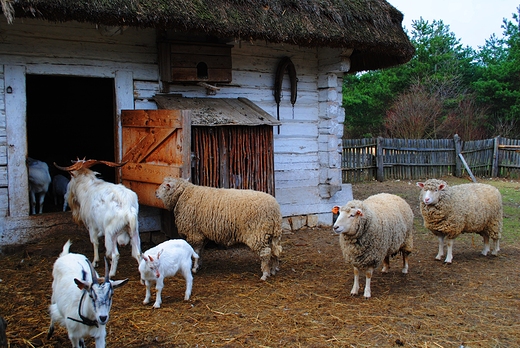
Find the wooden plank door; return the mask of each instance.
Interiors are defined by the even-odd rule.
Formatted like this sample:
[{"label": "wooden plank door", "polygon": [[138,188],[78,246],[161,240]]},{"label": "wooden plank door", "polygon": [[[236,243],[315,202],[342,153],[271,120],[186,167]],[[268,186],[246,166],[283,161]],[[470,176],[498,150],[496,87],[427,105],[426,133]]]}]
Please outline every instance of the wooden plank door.
[{"label": "wooden plank door", "polygon": [[191,112],[184,110],[122,110],[121,120],[122,126],[122,161],[129,161],[122,167],[121,174],[122,184],[136,192],[139,198],[139,204],[160,208],[164,208],[163,202],[155,197],[155,191],[166,176],[190,178],[191,172]]}]

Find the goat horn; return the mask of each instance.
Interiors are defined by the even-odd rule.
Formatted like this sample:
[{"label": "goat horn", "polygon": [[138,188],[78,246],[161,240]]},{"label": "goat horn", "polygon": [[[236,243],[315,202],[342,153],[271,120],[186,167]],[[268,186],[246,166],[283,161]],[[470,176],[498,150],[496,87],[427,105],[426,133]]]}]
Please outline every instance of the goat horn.
[{"label": "goat horn", "polygon": [[89,266],[91,274],[93,284],[98,282],[97,274],[91,262],[87,259],[86,260]]},{"label": "goat horn", "polygon": [[127,161],[120,163],[112,162],[108,161],[96,160],[90,159],[92,160],[84,160],[86,159],[80,160],[79,159],[72,165],[67,167],[63,167],[59,166],[55,163],[53,164],[59,169],[65,171],[74,171],[78,170],[82,168],[89,168],[96,164],[104,164],[111,167],[119,167],[124,165],[129,161]]}]

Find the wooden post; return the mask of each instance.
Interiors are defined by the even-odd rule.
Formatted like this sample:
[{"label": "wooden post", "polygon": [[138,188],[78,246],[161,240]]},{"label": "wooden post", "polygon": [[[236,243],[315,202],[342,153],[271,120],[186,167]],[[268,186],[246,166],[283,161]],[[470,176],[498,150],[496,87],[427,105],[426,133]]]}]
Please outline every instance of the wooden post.
[{"label": "wooden post", "polygon": [[462,152],[462,141],[458,134],[454,135],[455,155],[455,159],[456,163],[455,164],[455,171],[454,175],[457,177],[461,177],[462,175],[462,162],[460,158],[460,156]]},{"label": "wooden post", "polygon": [[492,169],[491,174],[493,178],[498,177],[499,171],[499,150],[500,136],[498,136],[494,138],[494,146],[492,160]]},{"label": "wooden post", "polygon": [[376,178],[379,182],[383,182],[384,180],[384,169],[383,152],[383,148],[382,144],[383,142],[383,138],[378,136],[376,146],[376,159],[377,171]]}]

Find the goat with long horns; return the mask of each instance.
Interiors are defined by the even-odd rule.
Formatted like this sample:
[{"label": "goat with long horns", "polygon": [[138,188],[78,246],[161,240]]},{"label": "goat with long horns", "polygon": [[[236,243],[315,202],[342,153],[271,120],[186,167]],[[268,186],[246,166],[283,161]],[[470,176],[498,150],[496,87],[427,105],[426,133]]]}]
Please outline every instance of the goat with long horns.
[{"label": "goat with long horns", "polygon": [[99,261],[99,236],[105,236],[105,242],[106,254],[111,260],[110,276],[115,276],[119,257],[118,245],[125,245],[131,242],[132,248],[132,255],[139,264],[140,258],[141,246],[138,228],[138,216],[139,208],[137,194],[123,185],[110,183],[98,178],[95,171],[88,169],[97,164],[104,164],[111,167],[121,167],[127,162],[119,163],[107,161],[78,159],[72,166],[62,167],[54,163],[57,168],[69,172],[71,177],[68,189],[68,204],[71,209],[73,220],[79,225],[84,225],[89,232],[91,242],[94,248],[94,256],[93,263],[95,267]]}]

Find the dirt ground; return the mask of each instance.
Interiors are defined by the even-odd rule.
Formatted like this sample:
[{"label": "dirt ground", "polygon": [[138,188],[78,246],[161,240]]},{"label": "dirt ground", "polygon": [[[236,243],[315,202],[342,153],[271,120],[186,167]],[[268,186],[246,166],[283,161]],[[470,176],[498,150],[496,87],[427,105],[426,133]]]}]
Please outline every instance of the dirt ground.
[{"label": "dirt ground", "polygon": [[[142,304],[146,289],[140,284],[136,261],[131,256],[129,247],[123,247],[116,279],[129,278],[128,284],[116,290],[110,320],[107,326],[107,347],[419,347],[520,347],[520,276],[517,268],[520,263],[520,242],[503,242],[498,257],[481,256],[482,241],[478,235],[463,235],[455,241],[454,261],[450,266],[434,260],[437,250],[437,239],[423,228],[418,206],[418,189],[414,182],[395,182],[353,184],[354,197],[360,199],[379,192],[397,193],[406,199],[414,209],[416,224],[415,250],[410,257],[410,269],[407,275],[401,274],[401,257],[392,260],[389,274],[376,272],[372,280],[372,298],[366,300],[361,296],[350,296],[354,273],[343,261],[337,236],[333,235],[330,228],[316,228],[284,233],[280,273],[262,283],[259,261],[253,253],[242,247],[227,249],[212,247],[203,252],[203,268],[195,275],[191,300],[183,301],[185,283],[181,276],[167,279],[163,294],[163,304],[159,310]],[[70,347],[65,329],[58,326],[50,340],[46,338],[49,321],[48,306],[50,302],[53,264],[67,239],[74,241],[70,252],[82,253],[91,259],[93,254],[87,231],[58,232],[51,238],[4,251],[0,256],[0,313],[8,322],[7,335],[10,347]],[[143,251],[165,239],[160,233],[141,235]],[[87,346],[94,347],[93,340],[87,339]],[[101,266],[97,271],[104,274]]]}]

